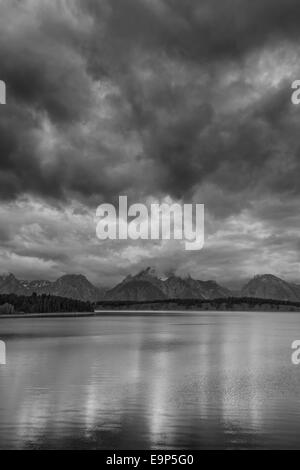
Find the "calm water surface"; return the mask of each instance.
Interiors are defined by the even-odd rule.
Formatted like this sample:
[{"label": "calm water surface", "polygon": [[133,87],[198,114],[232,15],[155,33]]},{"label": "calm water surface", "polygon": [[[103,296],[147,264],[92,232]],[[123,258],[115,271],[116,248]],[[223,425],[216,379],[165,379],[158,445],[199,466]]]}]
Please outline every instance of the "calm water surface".
[{"label": "calm water surface", "polygon": [[74,448],[111,449],[300,448],[300,368],[291,364],[291,342],[300,338],[300,313],[217,313],[211,312],[171,314],[102,316],[94,318],[0,319],[0,338],[7,342],[7,366],[0,366],[0,448]]}]

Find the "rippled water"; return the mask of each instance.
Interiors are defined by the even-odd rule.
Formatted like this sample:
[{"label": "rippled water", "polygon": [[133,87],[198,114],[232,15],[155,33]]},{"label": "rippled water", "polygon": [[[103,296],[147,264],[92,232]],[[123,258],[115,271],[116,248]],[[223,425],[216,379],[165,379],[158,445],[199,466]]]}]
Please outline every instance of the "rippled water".
[{"label": "rippled water", "polygon": [[97,449],[266,448],[300,448],[300,368],[291,364],[291,342],[300,338],[300,313],[191,313],[103,316],[94,318],[0,319],[0,338],[7,342],[7,366],[0,366],[0,448],[92,448]]}]

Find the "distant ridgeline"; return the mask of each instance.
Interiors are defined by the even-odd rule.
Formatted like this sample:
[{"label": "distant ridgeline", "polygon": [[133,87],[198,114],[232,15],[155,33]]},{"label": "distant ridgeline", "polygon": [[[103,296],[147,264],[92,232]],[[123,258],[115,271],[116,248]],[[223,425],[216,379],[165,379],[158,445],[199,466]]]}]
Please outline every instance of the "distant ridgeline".
[{"label": "distant ridgeline", "polygon": [[107,301],[99,302],[96,308],[99,310],[156,310],[210,310],[246,311],[300,311],[300,302],[296,302],[280,300],[253,298],[249,297],[229,297],[210,300],[194,299],[172,299],[149,301],[143,301],[139,302],[133,301]]},{"label": "distant ridgeline", "polygon": [[0,294],[0,315],[19,313],[51,313],[84,312],[94,312],[94,307],[92,303],[78,300],[43,294],[39,296],[35,294],[28,296],[20,296],[13,294]]}]

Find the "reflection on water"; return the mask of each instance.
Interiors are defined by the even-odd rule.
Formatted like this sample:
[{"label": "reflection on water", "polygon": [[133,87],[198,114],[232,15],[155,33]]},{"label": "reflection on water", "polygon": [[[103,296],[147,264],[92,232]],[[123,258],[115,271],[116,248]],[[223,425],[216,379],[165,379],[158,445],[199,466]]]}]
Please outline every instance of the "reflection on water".
[{"label": "reflection on water", "polygon": [[299,448],[300,418],[300,369],[291,364],[291,342],[300,338],[300,314],[290,313],[189,313],[141,315],[88,318],[42,319],[0,319],[0,338],[7,342],[7,366],[0,366],[0,448],[102,448],[106,449],[259,448]]}]

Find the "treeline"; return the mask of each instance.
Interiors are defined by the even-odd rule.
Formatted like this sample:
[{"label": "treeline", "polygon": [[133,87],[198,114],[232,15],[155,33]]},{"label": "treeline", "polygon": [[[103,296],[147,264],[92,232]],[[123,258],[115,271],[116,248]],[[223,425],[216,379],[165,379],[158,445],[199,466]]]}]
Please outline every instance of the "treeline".
[{"label": "treeline", "polygon": [[45,294],[41,295],[32,294],[31,296],[20,296],[13,294],[0,294],[0,314],[9,313],[56,313],[79,312],[93,312],[94,308],[93,304],[89,302],[85,302],[78,300],[55,296]]},{"label": "treeline", "polygon": [[227,297],[229,298],[209,299],[171,299],[147,301],[104,301],[97,304],[97,309],[126,310],[140,310],[144,309],[155,310],[174,310],[178,309],[189,310],[252,310],[291,311],[300,311],[300,302],[294,302],[282,300],[267,299],[244,297]]}]

